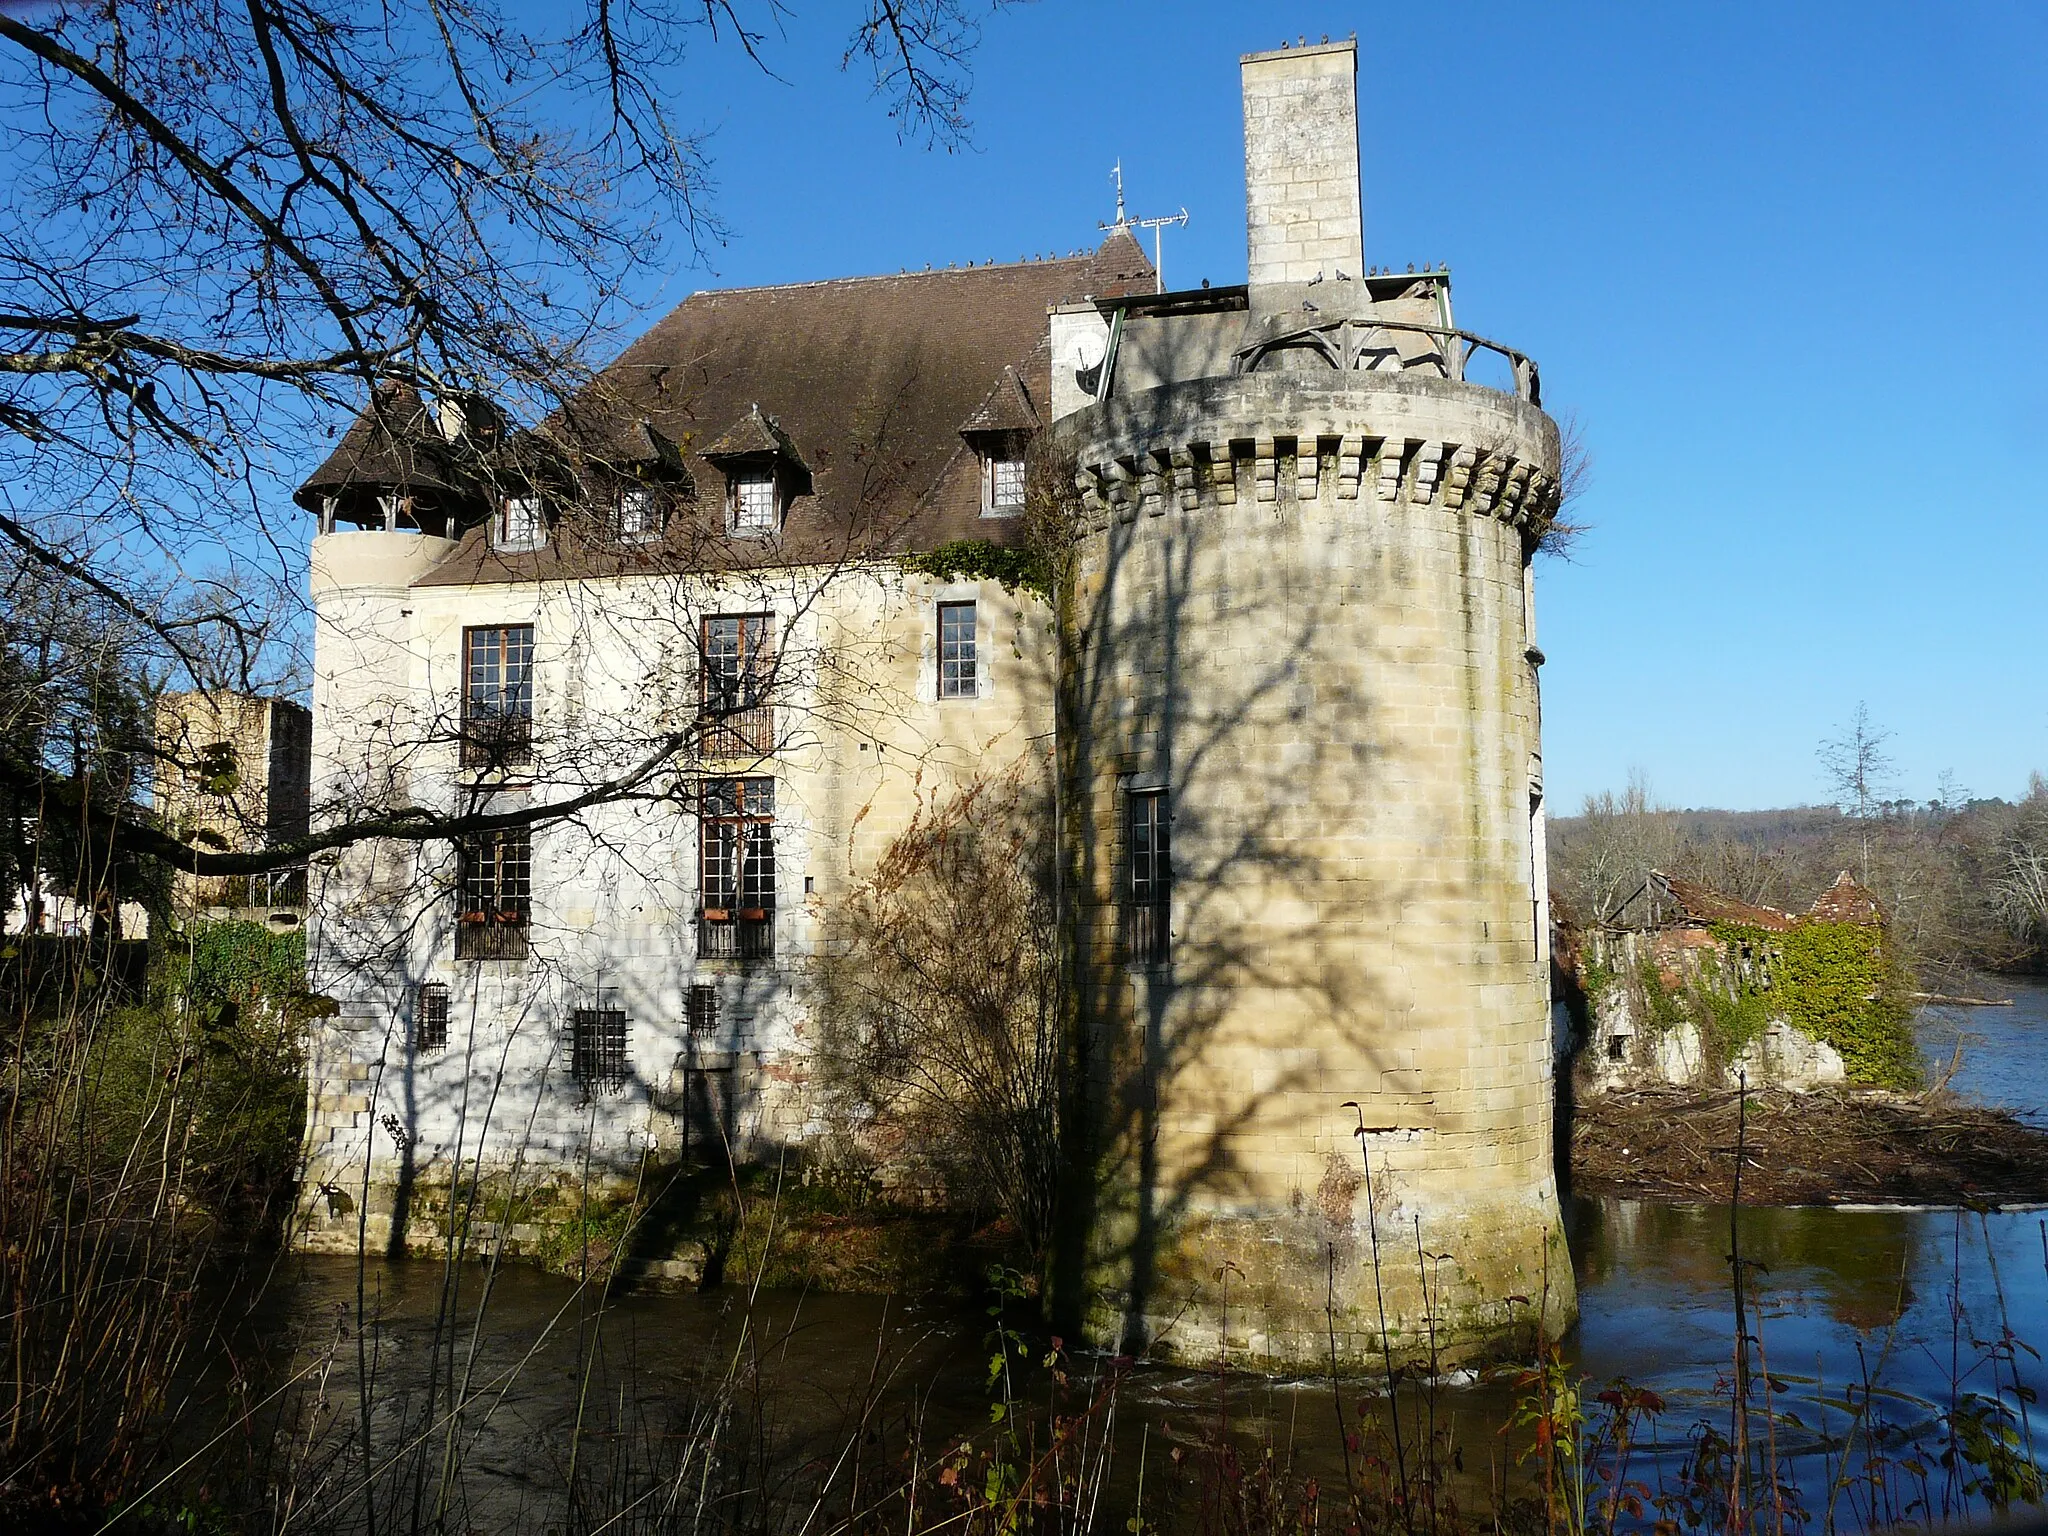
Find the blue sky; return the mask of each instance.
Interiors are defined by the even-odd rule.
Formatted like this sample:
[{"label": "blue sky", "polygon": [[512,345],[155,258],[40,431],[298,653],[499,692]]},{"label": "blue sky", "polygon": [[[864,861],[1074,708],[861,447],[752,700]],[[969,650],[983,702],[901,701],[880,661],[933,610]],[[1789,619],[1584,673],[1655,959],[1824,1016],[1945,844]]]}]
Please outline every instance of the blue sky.
[{"label": "blue sky", "polygon": [[1596,461],[1581,516],[1594,525],[1573,564],[1545,561],[1539,573],[1549,787],[1560,811],[1639,768],[1671,804],[1758,807],[1824,798],[1814,747],[1863,702],[1893,737],[1900,793],[1927,799],[1944,769],[1977,794],[2015,795],[2048,759],[2048,272],[2048,4],[1623,6],[1039,3],[992,18],[974,64],[974,148],[950,155],[902,144],[862,78],[838,70],[847,19],[837,8],[800,11],[764,51],[779,80],[701,48],[679,84],[702,103],[728,244],[638,300],[652,316],[697,286],[755,284],[1069,250],[1092,243],[1111,210],[1110,163],[1122,159],[1134,213],[1190,211],[1165,248],[1172,283],[1241,281],[1245,270],[1237,54],[1297,36],[1359,34],[1368,262],[1451,264],[1460,323],[1535,355],[1552,409],[1577,415]]}]

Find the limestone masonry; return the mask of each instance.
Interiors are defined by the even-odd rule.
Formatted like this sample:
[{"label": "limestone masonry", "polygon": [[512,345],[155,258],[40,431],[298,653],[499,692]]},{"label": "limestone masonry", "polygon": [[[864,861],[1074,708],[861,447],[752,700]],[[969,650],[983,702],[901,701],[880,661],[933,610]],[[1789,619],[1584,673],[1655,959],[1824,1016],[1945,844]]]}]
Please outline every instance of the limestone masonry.
[{"label": "limestone masonry", "polygon": [[[383,390],[299,497],[315,513],[314,816],[417,804],[468,817],[458,843],[371,842],[310,873],[314,985],[341,1005],[314,1041],[310,1243],[428,1245],[451,1188],[634,1169],[668,1154],[767,1156],[823,1133],[812,1070],[814,962],[836,907],[919,812],[1013,767],[1052,778],[1079,1078],[1067,1238],[1051,1260],[1053,1297],[1104,1341],[1211,1360],[1223,1329],[1244,1358],[1285,1367],[1397,1348],[1469,1350],[1574,1307],[1552,1170],[1552,1069],[1532,553],[1557,504],[1560,444],[1529,359],[1455,329],[1447,271],[1380,271],[1365,258],[1351,42],[1244,57],[1249,283],[1162,294],[1128,230],[1070,259],[691,296],[540,432],[519,434],[483,403]],[[1021,547],[1030,490],[1055,477],[1078,539],[1057,603],[913,555],[942,545]],[[631,784],[527,833],[504,813]]]}]

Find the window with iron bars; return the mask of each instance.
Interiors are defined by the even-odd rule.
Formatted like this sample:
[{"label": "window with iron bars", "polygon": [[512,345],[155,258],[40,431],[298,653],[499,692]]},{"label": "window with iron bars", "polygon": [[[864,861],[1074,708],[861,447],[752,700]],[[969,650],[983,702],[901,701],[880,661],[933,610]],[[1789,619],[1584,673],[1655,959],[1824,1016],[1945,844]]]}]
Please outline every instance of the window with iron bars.
[{"label": "window with iron bars", "polygon": [[1132,790],[1128,797],[1128,831],[1127,854],[1129,873],[1126,914],[1127,955],[1134,964],[1163,965],[1170,957],[1172,890],[1170,811],[1168,797],[1164,789]]},{"label": "window with iron bars", "polygon": [[775,711],[768,699],[776,661],[773,649],[773,615],[764,614],[707,616],[701,626],[700,742],[703,755],[714,758],[755,757],[772,754],[775,744]]},{"label": "window with iron bars", "polygon": [[774,780],[764,777],[706,780],[700,817],[700,898],[699,955],[710,958],[757,959],[772,955],[776,886],[774,846]]},{"label": "window with iron bars", "polygon": [[977,604],[972,601],[939,604],[938,609],[939,639],[938,695],[942,699],[970,699],[976,697],[978,689]]},{"label": "window with iron bars", "polygon": [[442,983],[429,982],[418,985],[414,992],[412,1041],[415,1054],[437,1053],[446,1049],[448,1042],[450,1008],[448,987]]},{"label": "window with iron bars", "polygon": [[464,632],[464,686],[461,759],[465,766],[506,767],[523,765],[530,762],[534,705],[533,673],[534,625],[513,625],[467,628]]},{"label": "window with iron bars", "polygon": [[577,1008],[572,1014],[571,1076],[587,1095],[613,1094],[622,1090],[628,1078],[627,1018],[623,1009],[615,1007]]},{"label": "window with iron bars", "polygon": [[464,838],[460,844],[460,905],[456,935],[456,958],[481,960],[518,959],[527,956],[531,884],[531,848],[529,828],[508,828]]},{"label": "window with iron bars", "polygon": [[716,988],[708,984],[694,984],[688,990],[686,1010],[687,1031],[693,1035],[709,1034],[716,1030],[718,1019],[718,1000]]}]

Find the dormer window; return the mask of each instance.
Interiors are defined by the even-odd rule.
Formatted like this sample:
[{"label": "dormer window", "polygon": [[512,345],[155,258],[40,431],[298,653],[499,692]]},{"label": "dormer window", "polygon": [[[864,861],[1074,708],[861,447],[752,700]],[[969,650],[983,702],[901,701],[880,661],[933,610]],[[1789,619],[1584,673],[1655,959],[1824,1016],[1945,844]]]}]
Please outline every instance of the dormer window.
[{"label": "dormer window", "polygon": [[780,518],[778,486],[772,464],[736,468],[729,474],[728,525],[730,533],[739,537],[759,537],[773,535],[778,529]]},{"label": "dormer window", "polygon": [[982,490],[981,513],[983,517],[1010,517],[1023,513],[1025,497],[1025,463],[1020,449],[1010,444],[1003,444],[982,455]]},{"label": "dormer window", "polygon": [[780,532],[793,499],[813,493],[812,474],[792,440],[776,419],[755,406],[702,453],[704,457],[727,476],[726,525],[729,535],[744,538],[772,537]]},{"label": "dormer window", "polygon": [[533,494],[504,497],[493,526],[493,546],[499,550],[518,551],[539,549],[546,543],[545,519],[541,499]]},{"label": "dormer window", "polygon": [[620,493],[617,517],[617,531],[620,541],[631,543],[645,542],[658,537],[661,531],[660,507],[654,492],[643,487],[628,487]]}]

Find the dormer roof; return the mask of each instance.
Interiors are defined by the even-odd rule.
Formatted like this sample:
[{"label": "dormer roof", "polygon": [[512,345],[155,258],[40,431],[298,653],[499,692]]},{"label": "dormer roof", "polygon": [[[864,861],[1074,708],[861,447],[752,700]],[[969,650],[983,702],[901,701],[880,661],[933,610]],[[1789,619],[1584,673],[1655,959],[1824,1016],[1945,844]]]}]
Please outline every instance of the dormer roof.
[{"label": "dormer roof", "polygon": [[959,429],[963,435],[1006,432],[1034,432],[1041,426],[1040,418],[1028,391],[1015,366],[1007,363],[993,388]]},{"label": "dormer roof", "polygon": [[[610,442],[616,423],[644,424],[674,444],[690,474],[714,484],[726,452],[787,451],[810,474],[811,491],[792,505],[776,538],[736,547],[723,534],[721,498],[700,496],[693,513],[671,516],[661,540],[635,551],[636,568],[693,568],[730,561],[817,562],[860,554],[921,550],[956,539],[1022,537],[1014,525],[981,517],[980,468],[960,431],[986,405],[1010,422],[1049,399],[1048,309],[1059,302],[1153,291],[1152,266],[1127,232],[1115,232],[1098,250],[1073,257],[694,294],[648,330],[542,430],[553,439]],[[565,538],[529,555],[491,551],[479,531],[423,581],[452,583],[570,577],[607,571],[602,550],[587,555]]]}]

